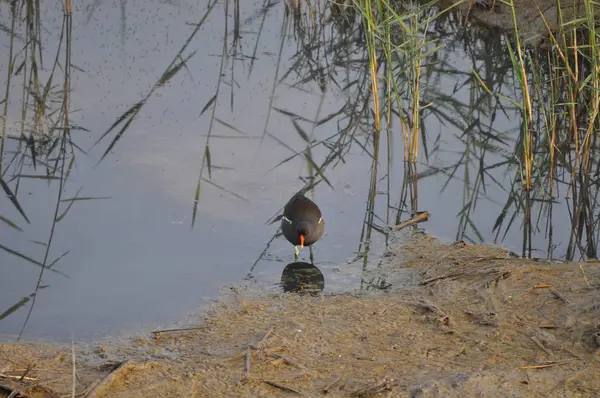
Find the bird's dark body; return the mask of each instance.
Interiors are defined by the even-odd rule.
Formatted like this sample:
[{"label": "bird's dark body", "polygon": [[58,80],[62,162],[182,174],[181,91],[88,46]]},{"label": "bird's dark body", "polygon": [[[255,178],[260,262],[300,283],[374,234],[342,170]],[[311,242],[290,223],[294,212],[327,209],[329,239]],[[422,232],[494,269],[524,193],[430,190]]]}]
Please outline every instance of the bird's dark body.
[{"label": "bird's dark body", "polygon": [[310,246],[321,238],[324,232],[325,223],[319,208],[315,203],[301,193],[298,193],[289,200],[284,209],[281,226],[284,237],[295,246],[301,245],[300,235],[304,235],[304,246]]}]

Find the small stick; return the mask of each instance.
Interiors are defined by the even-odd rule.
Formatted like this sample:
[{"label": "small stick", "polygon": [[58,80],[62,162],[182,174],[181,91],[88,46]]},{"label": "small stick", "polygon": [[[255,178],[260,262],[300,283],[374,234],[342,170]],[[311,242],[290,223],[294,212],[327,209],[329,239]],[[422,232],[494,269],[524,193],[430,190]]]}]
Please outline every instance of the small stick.
[{"label": "small stick", "polygon": [[413,305],[419,307],[424,308],[432,312],[436,312],[442,317],[448,317],[446,313],[441,309],[434,304],[426,302],[427,301],[404,301],[402,302],[409,305]]},{"label": "small stick", "polygon": [[14,375],[8,375],[0,373],[0,378],[13,379],[23,380],[32,381],[37,381],[38,379],[39,378],[33,377],[24,376]]},{"label": "small stick", "polygon": [[26,369],[24,371],[22,375],[19,379],[19,380],[23,380],[26,376],[32,372],[34,365],[28,365]]},{"label": "small stick", "polygon": [[455,272],[457,273],[452,273],[441,276],[436,277],[420,282],[420,285],[426,285],[436,281],[446,279],[453,278],[461,276],[466,274],[463,272]]},{"label": "small stick", "polygon": [[518,367],[521,369],[540,369],[554,367],[552,366],[557,365],[554,363],[550,363],[552,364],[534,365],[524,366]]},{"label": "small stick", "polygon": [[331,389],[338,384],[338,383],[342,378],[345,375],[343,374],[342,374],[324,388],[323,388],[322,392],[326,395],[329,391]]},{"label": "small stick", "polygon": [[110,373],[95,386],[94,389],[89,392],[86,398],[93,398],[99,395],[105,387],[109,385],[123,369],[129,366],[130,362],[129,361],[125,361],[113,369]]},{"label": "small stick", "polygon": [[581,263],[580,265],[579,263],[579,266],[580,268],[585,281],[589,289],[591,286],[587,278],[583,268]]},{"label": "small stick", "polygon": [[524,295],[529,293],[536,289],[550,288],[552,285],[544,283],[540,283],[533,285],[533,286],[522,293],[521,292],[521,296],[525,296]]},{"label": "small stick", "polygon": [[569,304],[570,302],[566,297],[556,290],[554,289],[550,289],[550,291],[554,296],[562,301],[566,304]]},{"label": "small stick", "polygon": [[555,362],[550,362],[545,364],[535,365],[520,366],[519,368],[522,369],[541,369],[553,367],[553,366],[558,365],[565,362],[566,361],[557,362],[559,361],[553,361]]},{"label": "small stick", "polygon": [[537,346],[541,349],[547,354],[551,357],[553,357],[554,356],[552,352],[550,350],[543,346],[543,344],[534,336],[530,336],[530,337]]},{"label": "small stick", "polygon": [[546,288],[550,288],[552,285],[545,283],[540,283],[533,285],[533,289],[539,289]]},{"label": "small stick", "polygon": [[72,336],[72,345],[71,349],[72,353],[72,389],[71,398],[75,398],[76,392],[76,381],[77,377],[76,368],[76,356],[74,342],[74,336]]},{"label": "small stick", "polygon": [[267,380],[263,380],[263,382],[267,384],[282,390],[285,391],[293,393],[297,395],[302,395],[301,393],[291,388],[275,382]]},{"label": "small stick", "polygon": [[306,369],[306,367],[286,357],[263,348],[264,349],[261,349],[265,354],[284,361],[285,362],[289,365],[302,369]]},{"label": "small stick", "polygon": [[272,327],[268,329],[268,330],[258,343],[257,343],[251,348],[257,349],[261,349],[262,347],[265,343],[267,339],[271,334],[274,328],[275,327]]},{"label": "small stick", "polygon": [[246,383],[249,379],[249,374],[251,363],[251,356],[252,354],[251,349],[260,350],[265,350],[261,347],[265,344],[267,338],[269,337],[273,330],[273,327],[271,327],[256,344],[249,344],[245,353],[245,358],[244,375],[240,381],[242,384]]},{"label": "small stick", "polygon": [[491,286],[492,282],[496,284],[501,280],[499,279],[506,279],[511,275],[511,271],[504,271],[499,275],[495,277],[491,280],[486,283],[485,286],[489,288]]},{"label": "small stick", "polygon": [[244,375],[242,382],[243,383],[247,382],[249,379],[249,375],[251,363],[251,348],[250,346],[247,348],[245,360]]},{"label": "small stick", "polygon": [[152,331],[151,334],[156,335],[162,333],[168,333],[173,332],[184,331],[199,330],[204,328],[202,327],[190,327],[188,328],[182,328],[168,329]]},{"label": "small stick", "polygon": [[548,324],[540,324],[525,322],[515,322],[515,325],[522,326],[529,326],[538,328],[543,329],[556,329],[560,328],[556,325]]},{"label": "small stick", "polygon": [[365,398],[373,395],[387,390],[391,390],[390,380],[385,379],[380,382],[373,385],[354,392],[352,396],[361,398]]},{"label": "small stick", "polygon": [[420,213],[413,217],[392,227],[393,232],[394,231],[398,231],[414,224],[428,220],[429,215],[428,211],[422,211],[424,212]]}]

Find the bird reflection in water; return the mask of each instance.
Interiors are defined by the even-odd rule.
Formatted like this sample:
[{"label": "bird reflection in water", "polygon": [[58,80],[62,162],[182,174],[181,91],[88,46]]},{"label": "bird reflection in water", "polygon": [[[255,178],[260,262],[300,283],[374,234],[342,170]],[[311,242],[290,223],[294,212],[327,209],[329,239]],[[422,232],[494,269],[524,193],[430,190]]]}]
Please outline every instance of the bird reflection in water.
[{"label": "bird reflection in water", "polygon": [[291,292],[303,294],[316,294],[321,292],[324,290],[325,282],[323,273],[313,264],[302,262],[294,262],[287,265],[284,269],[281,276],[281,285],[284,292]]}]

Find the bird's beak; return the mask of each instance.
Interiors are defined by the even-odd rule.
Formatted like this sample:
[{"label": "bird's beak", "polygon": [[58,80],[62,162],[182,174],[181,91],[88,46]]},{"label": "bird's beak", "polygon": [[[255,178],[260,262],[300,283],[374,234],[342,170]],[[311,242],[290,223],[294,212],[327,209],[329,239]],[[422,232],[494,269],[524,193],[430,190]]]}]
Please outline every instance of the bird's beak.
[{"label": "bird's beak", "polygon": [[304,235],[300,235],[300,245],[302,249],[304,247],[304,243],[305,239]]}]

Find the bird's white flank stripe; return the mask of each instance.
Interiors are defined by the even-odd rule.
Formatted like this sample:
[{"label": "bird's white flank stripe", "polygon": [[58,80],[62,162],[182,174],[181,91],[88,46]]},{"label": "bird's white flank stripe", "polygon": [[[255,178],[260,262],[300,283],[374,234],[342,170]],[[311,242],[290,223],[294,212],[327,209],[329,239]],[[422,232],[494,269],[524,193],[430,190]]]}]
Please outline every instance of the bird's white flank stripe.
[{"label": "bird's white flank stripe", "polygon": [[292,224],[292,221],[286,217],[285,216],[281,217],[284,218],[282,219],[291,224]]}]

